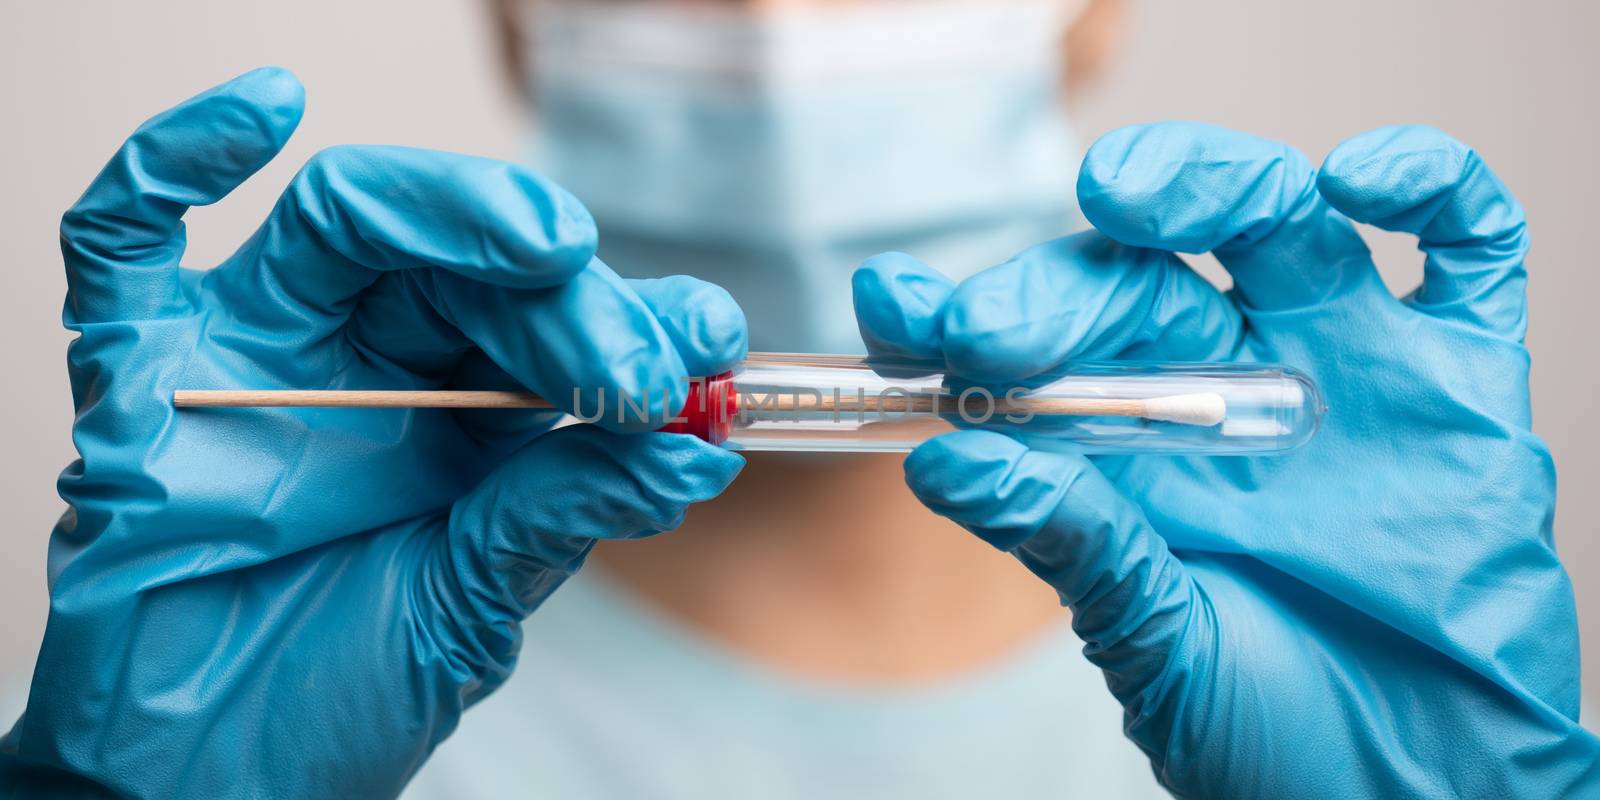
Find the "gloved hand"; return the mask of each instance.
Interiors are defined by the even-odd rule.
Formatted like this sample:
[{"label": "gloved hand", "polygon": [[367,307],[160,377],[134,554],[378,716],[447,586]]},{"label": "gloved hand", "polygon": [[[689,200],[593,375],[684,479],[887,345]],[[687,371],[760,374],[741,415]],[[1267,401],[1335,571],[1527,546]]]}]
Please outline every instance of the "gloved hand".
[{"label": "gloved hand", "polygon": [[[1095,231],[1044,244],[956,286],[903,254],[878,257],[854,276],[862,332],[876,351],[943,358],[956,373],[993,382],[1020,379],[1069,359],[1272,361],[1304,368],[1320,382],[1329,408],[1319,436],[1299,451],[1261,458],[1130,457],[1094,459],[1034,452],[995,432],[958,432],[927,442],[906,461],[907,481],[922,501],[1018,559],[1058,591],[1091,658],[1126,709],[1125,732],[1149,755],[1161,783],[1183,797],[1568,797],[1597,790],[1597,739],[1578,728],[1578,644],[1571,588],[1551,542],[1555,478],[1550,456],[1530,428],[1523,259],[1527,244],[1522,210],[1472,150],[1430,128],[1385,128],[1355,138],[1335,149],[1319,172],[1285,146],[1198,124],[1160,124],[1114,131],[1089,150],[1078,184],[1080,202]],[[1403,300],[1388,293],[1350,219],[1417,235],[1427,256],[1423,285]],[[1235,290],[1220,294],[1167,251],[1213,252],[1234,277]]]},{"label": "gloved hand", "polygon": [[687,505],[717,495],[739,470],[742,459],[687,435],[614,433],[583,425],[550,432],[553,412],[288,409],[172,409],[172,390],[183,388],[530,388],[558,402],[607,391],[654,392],[653,418],[606,425],[648,431],[684,401],[687,375],[716,373],[744,354],[743,315],[721,289],[688,278],[626,284],[593,256],[597,236],[588,213],[573,198],[524,169],[491,160],[389,147],[345,147],[319,153],[293,181],[261,229],[224,263],[207,273],[179,269],[185,209],[217,201],[276,155],[302,116],[303,89],[288,72],[263,68],[195,98],[140,127],[63,220],[68,327],[80,333],[69,354],[80,459],[61,476],[60,492],[71,506],[50,540],[50,616],[25,714],[4,742],[1,785],[25,796],[216,797],[374,797],[395,795],[468,707],[505,681],[520,651],[520,621],[581,564],[595,539],[639,536],[676,527]]}]

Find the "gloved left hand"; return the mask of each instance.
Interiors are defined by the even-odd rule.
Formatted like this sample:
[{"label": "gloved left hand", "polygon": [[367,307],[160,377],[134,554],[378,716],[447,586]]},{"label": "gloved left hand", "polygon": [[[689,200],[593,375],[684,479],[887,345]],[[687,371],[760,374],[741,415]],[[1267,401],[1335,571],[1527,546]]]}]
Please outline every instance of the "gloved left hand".
[{"label": "gloved left hand", "polygon": [[[1126,733],[1149,755],[1162,783],[1184,797],[1567,797],[1600,795],[1600,741],[1579,727],[1577,633],[1571,588],[1550,539],[1555,479],[1549,453],[1529,429],[1523,257],[1527,242],[1521,208],[1472,150],[1430,128],[1393,128],[1358,136],[1335,150],[1320,172],[1288,147],[1208,126],[1172,123],[1115,131],[1090,149],[1079,177],[1079,203],[1097,230],[1045,244],[957,285],[904,255],[880,256],[855,275],[863,335],[878,352],[941,359],[955,373],[989,383],[1022,380],[1070,359],[1280,362],[1305,369],[1319,381],[1329,406],[1320,435],[1300,450],[1272,457],[1084,457],[1035,451],[994,432],[964,431],[933,439],[906,459],[907,482],[923,502],[1023,561],[1072,608],[1074,627],[1125,709]],[[1417,235],[1428,254],[1422,287],[1402,300],[1386,290],[1350,218]],[[1169,251],[1214,252],[1235,279],[1234,291],[1220,294]]]},{"label": "gloved left hand", "polygon": [[228,260],[209,272],[181,270],[184,210],[218,200],[276,155],[301,118],[304,91],[286,71],[256,70],[158,116],[134,133],[61,224],[69,290],[64,319],[79,335],[69,355],[80,459],[61,476],[60,492],[71,506],[50,540],[50,614],[26,712],[0,746],[0,788],[28,796],[376,798],[395,795],[468,707],[504,682],[519,653],[522,619],[580,565],[594,541],[673,529],[688,504],[716,496],[741,468],[741,458],[686,435],[610,432],[586,425],[548,432],[559,414],[503,411],[280,409],[172,409],[174,388],[531,388],[567,408],[578,386],[591,416],[598,389],[652,397],[649,418],[604,416],[609,427],[647,432],[683,404],[688,374],[715,374],[744,354],[743,316],[724,291],[690,278],[626,283],[593,257],[597,235],[587,211],[567,193],[514,164],[443,153],[384,147],[343,147],[319,153],[294,180],[262,227]]}]

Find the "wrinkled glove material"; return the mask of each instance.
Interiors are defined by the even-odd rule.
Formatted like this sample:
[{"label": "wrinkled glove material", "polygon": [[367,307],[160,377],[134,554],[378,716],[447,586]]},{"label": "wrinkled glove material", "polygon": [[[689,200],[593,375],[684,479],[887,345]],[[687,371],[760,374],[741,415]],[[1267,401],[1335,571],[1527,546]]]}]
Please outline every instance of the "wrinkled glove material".
[{"label": "wrinkled glove material", "polygon": [[[1125,709],[1126,733],[1149,754],[1159,779],[1182,797],[1600,797],[1597,740],[1579,727],[1578,642],[1572,588],[1553,547],[1555,475],[1548,449],[1530,430],[1524,263],[1528,240],[1521,208],[1475,152],[1432,128],[1395,126],[1363,134],[1336,148],[1319,171],[1288,147],[1208,126],[1166,122],[1115,131],[1090,148],[1078,180],[1079,201],[1096,230],[1039,246],[958,285],[905,254],[880,255],[854,276],[862,334],[873,351],[944,359],[955,372],[990,379],[1020,379],[1072,358],[1281,362],[1302,368],[1319,381],[1329,408],[1318,437],[1296,452],[1260,458],[1085,457],[1036,452],[993,432],[959,432],[925,443],[905,464],[909,485],[929,506],[1015,556],[1058,590],[1092,659]],[[1426,258],[1422,287],[1402,299],[1387,291],[1352,221],[1417,235]],[[1234,278],[1234,289],[1220,293],[1172,253],[1213,252]]]},{"label": "wrinkled glove material", "polygon": [[[689,436],[646,433],[682,402],[687,375],[719,371],[744,354],[743,317],[721,289],[685,277],[626,283],[593,257],[596,235],[589,213],[572,197],[521,166],[465,156],[392,147],[341,147],[317,154],[293,181],[261,228],[228,260],[210,271],[181,270],[184,210],[219,200],[278,153],[302,115],[303,89],[286,71],[263,68],[197,97],[141,126],[62,221],[62,245],[70,282],[64,322],[79,335],[68,353],[80,459],[61,475],[59,491],[70,507],[50,539],[50,615],[25,714],[0,744],[0,787],[22,797],[393,797],[468,707],[506,679],[520,647],[520,621],[582,563],[596,539],[640,536],[677,527],[687,505],[720,493],[743,461]],[[174,388],[528,388],[558,400],[608,391],[658,392],[653,417],[551,430],[559,414],[444,410],[172,409]]]}]

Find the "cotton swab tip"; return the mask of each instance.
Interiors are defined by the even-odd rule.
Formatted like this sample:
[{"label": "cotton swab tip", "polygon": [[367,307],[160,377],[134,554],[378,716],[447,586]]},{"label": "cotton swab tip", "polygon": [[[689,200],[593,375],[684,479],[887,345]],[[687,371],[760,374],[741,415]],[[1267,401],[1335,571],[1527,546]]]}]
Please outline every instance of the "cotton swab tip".
[{"label": "cotton swab tip", "polygon": [[1226,402],[1220,394],[1207,392],[1177,395],[1145,399],[1144,417],[1148,419],[1209,427],[1221,423],[1226,417]]}]

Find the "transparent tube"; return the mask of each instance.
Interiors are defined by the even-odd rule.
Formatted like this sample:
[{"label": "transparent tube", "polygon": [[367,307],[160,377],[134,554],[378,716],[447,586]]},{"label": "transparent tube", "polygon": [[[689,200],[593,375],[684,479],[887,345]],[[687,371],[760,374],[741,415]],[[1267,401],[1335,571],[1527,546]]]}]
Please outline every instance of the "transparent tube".
[{"label": "transparent tube", "polygon": [[925,363],[809,354],[766,354],[697,386],[685,411],[703,438],[740,451],[800,451],[903,452],[936,435],[965,428],[1005,433],[1036,448],[1098,454],[1263,454],[1290,450],[1313,438],[1325,409],[1317,388],[1307,376],[1289,367],[1265,364],[1074,362],[1043,375],[1011,383],[973,383]]}]

